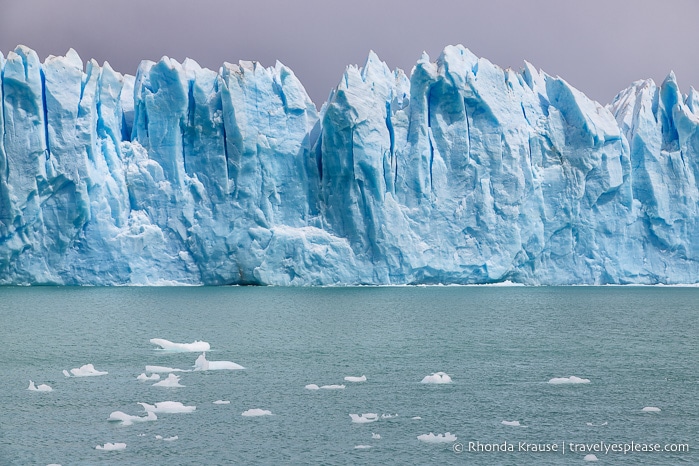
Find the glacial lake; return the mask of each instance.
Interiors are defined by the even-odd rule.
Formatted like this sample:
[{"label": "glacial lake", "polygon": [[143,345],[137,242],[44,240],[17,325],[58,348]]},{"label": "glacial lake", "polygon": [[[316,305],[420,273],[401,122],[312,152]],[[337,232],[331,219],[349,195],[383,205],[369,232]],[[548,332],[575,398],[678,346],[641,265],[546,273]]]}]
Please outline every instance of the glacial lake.
[{"label": "glacial lake", "polygon": [[[472,287],[257,288],[253,287],[116,288],[0,287],[0,465],[315,464],[583,464],[590,447],[601,464],[699,464],[699,289],[659,287]],[[181,343],[208,341],[207,361],[233,361],[246,369],[178,372],[180,388],[159,387],[136,378],[150,365],[191,370],[200,352],[165,352],[149,341],[154,337]],[[188,413],[157,413],[157,420],[125,425],[107,420],[114,411],[145,418],[144,406],[172,400],[197,409]],[[689,446],[689,452],[599,452],[604,446],[632,444],[675,450]],[[109,374],[91,377],[66,377],[62,372],[88,364]],[[421,383],[426,376],[444,371],[453,382],[445,384]],[[28,391],[29,381],[50,386],[51,392]],[[448,441],[433,444],[417,438],[432,433]],[[107,443],[126,443],[124,450],[98,450]],[[266,410],[272,415],[242,416],[247,410]],[[345,381],[347,377],[367,377],[365,382]],[[354,422],[350,414],[363,415],[364,423]],[[531,445],[553,450],[536,453]],[[345,387],[307,389],[309,385]]]}]

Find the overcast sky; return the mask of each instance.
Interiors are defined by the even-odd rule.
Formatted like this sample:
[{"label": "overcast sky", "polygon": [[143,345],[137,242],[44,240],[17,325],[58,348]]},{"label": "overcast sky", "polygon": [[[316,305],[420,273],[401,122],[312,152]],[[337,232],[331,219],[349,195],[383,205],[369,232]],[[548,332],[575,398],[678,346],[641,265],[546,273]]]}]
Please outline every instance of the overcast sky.
[{"label": "overcast sky", "polygon": [[597,101],[609,103],[616,93],[637,79],[652,78],[660,83],[672,68],[683,92],[699,87],[699,0],[435,0],[259,0],[237,1],[209,0],[1,0],[0,5],[0,49],[5,55],[19,43],[35,49],[42,60],[49,54],[62,55],[72,46],[84,59],[106,60],[121,73],[134,74],[141,59],[157,60],[165,54],[181,61],[187,56],[216,71],[224,61],[256,60],[269,67],[278,59],[293,69],[319,107],[349,64],[362,64],[371,48],[392,68],[399,67],[409,72],[424,49],[435,60],[445,45],[460,43],[498,65],[519,70],[525,60],[553,75],[559,75]]}]

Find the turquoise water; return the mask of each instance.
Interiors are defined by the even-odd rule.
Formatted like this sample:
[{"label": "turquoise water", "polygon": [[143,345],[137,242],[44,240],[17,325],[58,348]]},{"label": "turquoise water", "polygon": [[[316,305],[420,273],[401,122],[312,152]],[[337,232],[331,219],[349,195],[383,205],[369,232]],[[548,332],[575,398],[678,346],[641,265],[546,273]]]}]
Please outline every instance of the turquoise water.
[{"label": "turquoise water", "polygon": [[[689,453],[596,453],[601,464],[699,464],[699,345],[697,341],[699,289],[626,287],[535,288],[513,287],[321,288],[0,288],[0,465],[189,464],[428,464],[578,464],[587,453],[569,451],[569,442],[689,444]],[[246,370],[180,373],[184,388],[166,389],[135,380],[148,364],[190,369],[198,353],[165,353],[148,342],[153,337],[179,342],[208,341],[212,347],[207,359],[235,361]],[[143,416],[139,402],[152,403],[171,400],[197,406],[190,414],[160,414],[157,421],[124,426],[106,421],[113,410]],[[469,441],[484,444],[557,443],[559,452],[468,452]],[[61,371],[91,363],[108,376],[66,379]],[[454,443],[430,444],[419,441],[417,435],[453,433],[465,450],[455,454]],[[367,424],[352,424],[349,413],[399,414]],[[439,370],[450,375],[454,383],[443,385],[420,384],[422,378]],[[589,384],[551,385],[550,378],[571,376],[589,379]],[[30,379],[54,387],[50,394],[26,391]],[[245,418],[240,413],[253,407],[272,411],[272,416]],[[99,451],[94,448],[107,442],[126,442],[124,451]],[[311,391],[305,385],[346,384],[346,389]],[[365,383],[345,383],[344,376],[367,376]],[[519,421],[524,427],[504,426],[501,421]],[[659,413],[642,412],[646,406],[661,408]],[[179,438],[170,442],[155,439],[156,435]],[[211,403],[219,399],[231,401],[227,406]]]}]

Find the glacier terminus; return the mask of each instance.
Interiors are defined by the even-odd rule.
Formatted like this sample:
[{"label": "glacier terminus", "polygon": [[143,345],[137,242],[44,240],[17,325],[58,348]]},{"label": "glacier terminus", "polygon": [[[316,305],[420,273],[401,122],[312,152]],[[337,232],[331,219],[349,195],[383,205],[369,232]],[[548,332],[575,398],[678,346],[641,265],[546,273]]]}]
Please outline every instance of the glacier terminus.
[{"label": "glacier terminus", "polygon": [[465,284],[512,282],[533,285],[607,284],[695,284],[699,276],[699,92],[682,93],[672,72],[659,86],[651,80],[635,82],[604,107],[560,79],[526,64],[520,72],[501,68],[461,46],[447,46],[435,62],[423,54],[409,75],[389,68],[372,51],[363,67],[349,66],[319,111],[291,70],[280,63],[268,69],[255,62],[224,63],[218,71],[207,70],[188,58],[182,64],[166,57],[157,62],[143,61],[133,77],[91,60],[85,64],[74,50],[40,61],[34,50],[21,46],[0,59],[0,284],[127,285],[206,284],[316,285]]}]

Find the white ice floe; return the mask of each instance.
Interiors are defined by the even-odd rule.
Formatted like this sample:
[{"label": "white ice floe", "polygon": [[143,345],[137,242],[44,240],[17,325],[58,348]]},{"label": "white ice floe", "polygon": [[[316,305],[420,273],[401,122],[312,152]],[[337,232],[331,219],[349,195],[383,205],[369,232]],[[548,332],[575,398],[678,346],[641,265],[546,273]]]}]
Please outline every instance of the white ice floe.
[{"label": "white ice floe", "polygon": [[162,440],[168,442],[170,442],[178,439],[178,437],[177,435],[165,438],[164,437],[160,435],[156,435],[155,438],[158,440]]},{"label": "white ice floe", "polygon": [[70,374],[67,370],[63,370],[63,374],[67,377],[80,377],[99,376],[108,374],[108,371],[99,371],[94,368],[93,364],[87,364],[78,368],[74,368],[70,370]]},{"label": "white ice floe", "polygon": [[239,370],[246,369],[240,365],[230,361],[208,361],[204,352],[196,360],[194,366],[194,371],[221,370]]},{"label": "white ice floe", "polygon": [[661,409],[657,407],[645,407],[641,410],[644,412],[661,412]]},{"label": "white ice floe", "polygon": [[372,448],[372,446],[370,445],[357,445],[353,448],[361,450],[368,449]]},{"label": "white ice floe", "polygon": [[508,421],[504,420],[500,423],[506,426],[517,427],[527,427],[522,425],[521,425],[519,421],[515,420],[516,421]]},{"label": "white ice floe", "polygon": [[27,390],[31,391],[44,392],[49,392],[53,391],[52,387],[46,384],[41,384],[37,386],[35,385],[33,381],[30,380]]},{"label": "white ice floe", "polygon": [[179,381],[180,377],[174,374],[170,373],[167,378],[159,382],[154,383],[152,386],[156,387],[175,388],[182,388],[186,386],[180,384]]},{"label": "white ice floe", "polygon": [[388,419],[396,417],[398,417],[398,414],[382,414],[381,417],[383,419]]},{"label": "white ice floe", "polygon": [[250,417],[267,416],[272,415],[272,412],[268,410],[258,409],[260,408],[257,408],[253,409],[249,409],[241,413],[242,416],[246,417]]},{"label": "white ice floe", "polygon": [[608,425],[608,422],[606,421],[600,424],[596,424],[589,422],[586,423],[587,426],[593,427],[597,427],[604,426]]},{"label": "white ice floe", "polygon": [[449,375],[443,372],[437,372],[429,376],[425,376],[420,383],[427,384],[447,384],[453,382]]},{"label": "white ice floe", "polygon": [[358,383],[361,382],[365,382],[367,379],[365,375],[363,375],[358,377],[354,376],[348,376],[344,377],[344,380],[348,382]]},{"label": "white ice floe", "polygon": [[113,451],[124,450],[126,447],[126,443],[112,443],[108,442],[103,445],[97,445],[95,448],[98,450]]},{"label": "white ice floe", "polygon": [[549,384],[585,384],[590,383],[589,379],[580,378],[575,376],[568,377],[558,378],[553,378],[548,381]]},{"label": "white ice floe", "polygon": [[334,385],[324,385],[320,387],[320,389],[333,390],[345,389],[345,385],[344,384],[342,385],[332,384]]},{"label": "white ice floe", "polygon": [[423,419],[419,416],[415,416],[410,419],[414,420],[419,420]]},{"label": "white ice floe", "polygon": [[319,390],[320,387],[318,385],[314,384],[309,384],[304,387],[304,388],[310,390]]},{"label": "white ice floe", "polygon": [[448,432],[441,434],[435,435],[431,432],[428,434],[424,434],[417,436],[417,439],[423,442],[430,443],[446,443],[455,442],[457,439],[457,437]]},{"label": "white ice floe", "polygon": [[160,373],[183,372],[192,372],[189,370],[187,370],[162,366],[152,365],[148,365],[144,367],[146,373]]},{"label": "white ice floe", "polygon": [[174,343],[166,339],[154,338],[150,339],[150,343],[160,346],[162,350],[173,352],[201,352],[210,350],[210,345],[208,342],[200,341],[195,341],[192,343]]},{"label": "white ice floe", "polygon": [[585,460],[583,461],[593,462],[598,461],[598,458],[593,454],[587,454],[583,459]]},{"label": "white ice floe", "polygon": [[373,433],[372,431],[372,439],[381,439],[381,435],[376,433]]},{"label": "white ice floe", "polygon": [[143,373],[138,376],[137,375],[137,380],[142,381],[155,381],[160,380],[160,376],[158,373],[154,373],[149,376],[144,373]]},{"label": "white ice floe", "polygon": [[217,400],[213,402],[213,404],[220,405],[225,405],[230,404],[230,401],[226,400]]},{"label": "white ice floe", "polygon": [[184,406],[181,402],[167,401],[162,402],[158,402],[153,405],[141,402],[137,403],[144,408],[146,412],[161,413],[190,413],[196,410],[196,406]]},{"label": "white ice floe", "polygon": [[362,414],[349,414],[352,420],[352,423],[357,423],[361,424],[374,422],[378,420],[378,415],[375,413],[366,413]]},{"label": "white ice floe", "polygon": [[121,422],[122,425],[127,426],[131,425],[138,422],[154,421],[158,420],[156,414],[152,412],[148,412],[147,416],[143,417],[130,415],[125,413],[121,411],[115,411],[110,414],[108,421],[113,422]]}]

